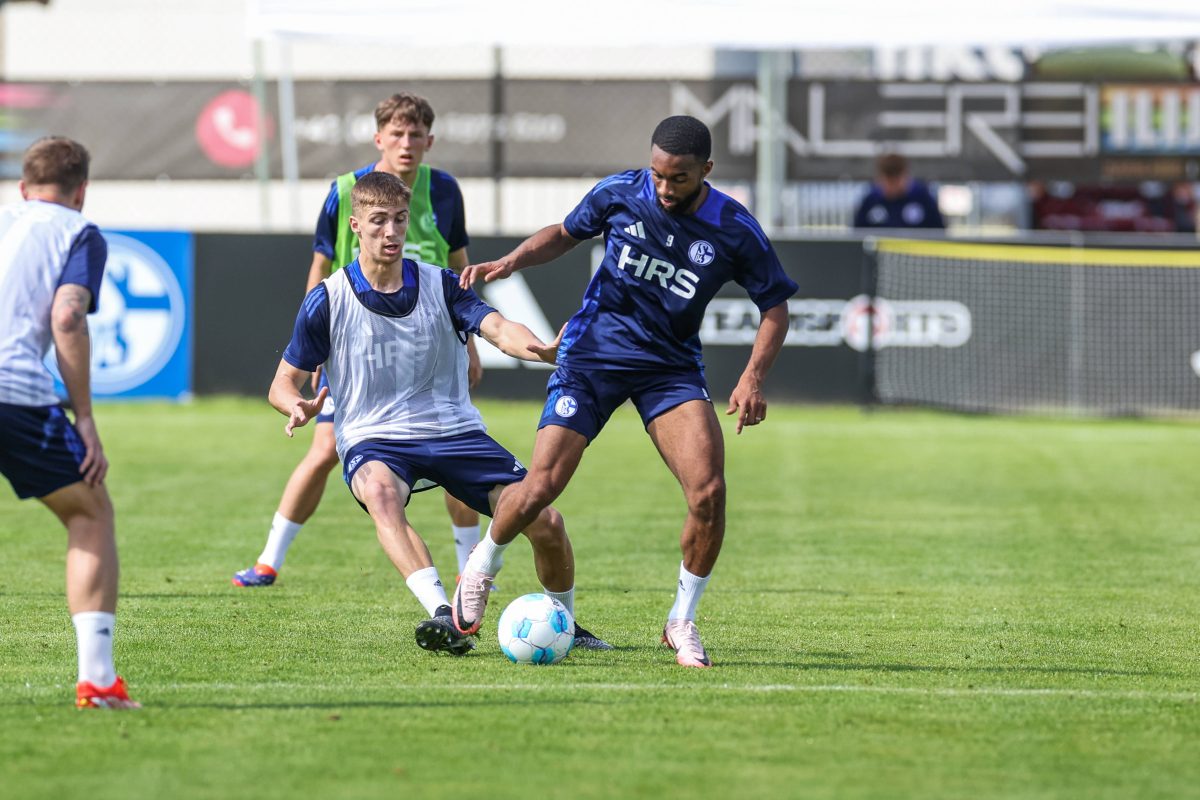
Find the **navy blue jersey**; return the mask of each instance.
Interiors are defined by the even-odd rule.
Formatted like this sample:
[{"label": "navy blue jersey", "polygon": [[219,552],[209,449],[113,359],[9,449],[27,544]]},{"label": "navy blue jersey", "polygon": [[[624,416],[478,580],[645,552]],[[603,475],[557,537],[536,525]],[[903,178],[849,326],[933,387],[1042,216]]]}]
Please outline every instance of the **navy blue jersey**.
[{"label": "navy blue jersey", "polygon": [[[433,167],[430,171],[430,195],[436,226],[449,246],[449,251],[454,252],[467,246],[469,241],[465,225],[464,203],[460,188],[451,174]],[[336,179],[332,184],[318,219],[314,236],[313,251],[320,253],[333,260],[338,229],[339,203]],[[356,181],[375,169],[377,162],[354,171]]]},{"label": "navy blue jersey", "polygon": [[935,199],[925,184],[913,179],[904,194],[895,198],[887,199],[877,185],[873,185],[856,210],[854,224],[855,228],[881,227],[886,228],[945,228],[944,222]]},{"label": "navy blue jersey", "polygon": [[605,255],[584,296],[582,307],[569,321],[558,354],[558,364],[575,369],[625,369],[698,368],[702,366],[699,332],[707,305],[726,282],[733,281],[743,287],[761,311],[776,306],[795,293],[798,287],[785,273],[771,245],[755,219],[740,203],[710,186],[704,204],[692,215],[672,215],[659,206],[649,169],[614,174],[598,183],[563,222],[566,231],[577,240],[605,234]]},{"label": "navy blue jersey", "polygon": [[[293,367],[312,372],[327,360],[330,350],[328,290],[323,282],[313,288],[305,298],[296,318],[292,337],[282,357]],[[416,263],[408,259],[403,259],[404,286],[395,292],[382,294],[371,287],[356,260],[345,268],[345,278],[350,280],[358,297],[368,309],[387,316],[407,316],[416,304],[420,285]],[[457,274],[445,268],[442,272],[442,288],[448,310],[456,330],[465,333],[477,333],[484,318],[495,310],[479,298],[473,290],[460,288]]]}]

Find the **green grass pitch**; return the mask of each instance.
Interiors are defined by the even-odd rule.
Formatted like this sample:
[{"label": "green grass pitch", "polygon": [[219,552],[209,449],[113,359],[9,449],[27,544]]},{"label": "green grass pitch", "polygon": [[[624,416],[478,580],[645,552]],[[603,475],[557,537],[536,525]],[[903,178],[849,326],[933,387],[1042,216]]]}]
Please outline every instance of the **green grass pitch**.
[{"label": "green grass pitch", "polygon": [[[507,599],[537,588],[526,541],[512,546],[476,654],[460,659],[428,655],[411,641],[421,610],[380,550],[368,520],[334,474],[321,509],[302,533],[275,588],[232,588],[229,575],[256,557],[286,476],[308,444],[308,431],[285,440],[282,419],[261,401],[217,399],[182,406],[104,405],[97,413],[109,455],[123,566],[116,660],[145,709],[124,715],[73,710],[74,641],[62,591],[64,537],[46,509],[0,491],[0,794],[13,798],[733,797],[774,798],[1175,798],[1200,795],[1200,592],[1200,426],[1177,422],[1094,422],[949,416],[935,413],[773,406],[767,424],[735,438],[726,418],[730,522],[725,547],[698,619],[716,669],[678,668],[658,637],[674,591],[683,500],[629,407],[619,410],[560,501],[577,554],[579,620],[617,646],[613,653],[578,652],[554,668],[509,665],[495,644],[494,624]],[[522,458],[530,452],[538,408],[532,404],[483,403],[492,434]],[[452,544],[440,495],[415,496],[409,510],[447,580],[454,576]]]}]

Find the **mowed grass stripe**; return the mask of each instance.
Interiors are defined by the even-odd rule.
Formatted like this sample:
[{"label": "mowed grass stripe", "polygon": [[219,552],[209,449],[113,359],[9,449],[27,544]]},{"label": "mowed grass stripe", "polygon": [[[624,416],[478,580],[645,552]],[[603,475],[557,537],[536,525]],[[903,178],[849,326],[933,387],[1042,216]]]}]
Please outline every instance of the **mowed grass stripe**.
[{"label": "mowed grass stripe", "polygon": [[[828,693],[899,694],[938,697],[967,697],[974,696],[1028,698],[1033,697],[1107,699],[1185,702],[1198,702],[1200,692],[1044,687],[1008,687],[986,686],[956,687],[926,687],[841,684],[709,684],[699,685],[575,682],[565,683],[426,684],[292,683],[214,683],[144,684],[137,688],[149,694],[207,692],[272,692],[276,691],[393,693],[398,692],[432,693],[491,692],[551,693],[556,692],[625,692]],[[60,696],[64,687],[28,687],[28,696]]]}]

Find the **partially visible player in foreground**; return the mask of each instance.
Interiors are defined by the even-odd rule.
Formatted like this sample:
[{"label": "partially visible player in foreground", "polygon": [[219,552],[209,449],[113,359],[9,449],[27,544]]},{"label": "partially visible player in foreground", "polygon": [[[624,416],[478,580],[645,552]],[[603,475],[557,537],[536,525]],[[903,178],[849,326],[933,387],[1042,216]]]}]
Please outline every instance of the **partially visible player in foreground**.
[{"label": "partially visible player in foreground", "polygon": [[[360,242],[350,226],[350,194],[357,180],[376,170],[398,176],[411,188],[410,223],[404,246],[406,257],[458,271],[469,264],[463,197],[453,176],[424,163],[424,157],[433,145],[434,109],[424,97],[402,91],[383,100],[375,108],[376,129],[375,142],[381,158],[355,171],[338,176],[331,187],[317,222],[306,292],[356,258]],[[310,448],[289,478],[274,516],[264,547],[255,564],[234,574],[232,582],[239,587],[272,586],[294,539],[318,507],[330,472],[339,463],[333,436],[335,394],[330,396],[316,424]],[[480,536],[479,514],[447,492],[444,499],[450,518],[459,571]],[[471,388],[481,379],[483,370],[471,336],[466,340]],[[322,376],[318,385],[326,385]]]},{"label": "partially visible player in foreground", "polygon": [[799,287],[786,275],[761,227],[743,206],[704,181],[712,169],[710,132],[701,121],[679,115],[663,120],[653,133],[650,168],[616,174],[598,183],[563,223],[544,227],[500,260],[468,267],[461,276],[461,286],[505,278],[517,270],[551,261],[586,239],[605,234],[605,256],[586,292],[582,307],[569,321],[563,334],[527,477],[507,493],[488,531],[471,555],[454,597],[454,621],[462,632],[478,631],[503,550],[520,530],[561,494],[589,445],[618,406],[631,398],[664,462],[681,485],[687,502],[677,594],[661,639],[684,667],[710,667],[694,621],[697,604],[708,582],[724,539],[725,517],[724,444],[704,378],[699,331],[706,307],[722,285],[732,280],[744,287],[762,314],[749,361],[730,397],[727,414],[737,413],[737,432],[763,422],[768,407],[760,388],[788,330],[787,300]]},{"label": "partially visible player in foreground", "polygon": [[[463,655],[475,644],[455,627],[446,594],[425,543],[408,522],[404,510],[412,492],[440,484],[482,514],[491,514],[500,499],[527,472],[513,456],[485,433],[485,425],[467,395],[467,356],[461,336],[477,332],[506,354],[527,360],[554,362],[557,343],[546,345],[523,325],[508,320],[469,291],[460,288],[455,273],[402,257],[409,218],[410,189],[399,179],[381,171],[363,175],[353,189],[351,226],[361,242],[360,256],[338,273],[322,281],[306,296],[269,393],[272,405],[290,419],[284,429],[288,435],[318,415],[330,391],[340,399],[333,432],[347,483],[355,498],[373,518],[381,546],[431,617],[417,625],[416,641],[424,649]],[[574,559],[561,514],[544,506],[521,527],[533,545],[536,569],[546,592],[573,611]],[[330,384],[309,402],[299,390],[322,363]]]},{"label": "partially visible player in foreground", "polygon": [[[20,190],[24,201],[0,209],[0,469],[21,499],[36,497],[52,511],[67,529],[67,601],[77,635],[78,665],[76,704],[79,708],[137,709],[114,667],[112,653],[119,574],[112,505],[104,483],[108,466],[92,412],[90,385],[90,339],[86,315],[96,310],[108,248],[98,229],[80,214],[86,192],[90,158],[84,147],[68,138],[48,137],[37,141],[25,152]],[[57,362],[74,414],[74,424],[66,417],[55,394],[53,377],[42,362],[53,342]]]}]

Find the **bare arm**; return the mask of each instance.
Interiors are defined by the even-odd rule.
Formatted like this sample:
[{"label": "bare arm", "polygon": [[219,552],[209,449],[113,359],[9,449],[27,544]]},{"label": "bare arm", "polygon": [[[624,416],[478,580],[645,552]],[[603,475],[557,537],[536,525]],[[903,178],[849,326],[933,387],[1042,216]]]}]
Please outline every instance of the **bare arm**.
[{"label": "bare arm", "polygon": [[467,267],[461,272],[460,285],[464,288],[470,288],[475,281],[482,277],[487,282],[509,277],[513,273],[521,269],[546,263],[568,252],[581,241],[571,236],[562,224],[555,224],[546,227],[535,233],[502,258],[497,260]]},{"label": "bare arm", "polygon": [[90,336],[86,317],[91,301],[91,292],[85,287],[74,284],[64,284],[56,290],[51,312],[51,327],[57,362],[74,414],[76,428],[84,445],[85,455],[79,469],[83,480],[93,486],[100,484],[107,473],[108,465],[93,417],[90,387]]},{"label": "bare arm", "polygon": [[311,401],[304,399],[299,390],[312,373],[297,368],[281,359],[269,391],[269,402],[282,414],[290,418],[283,431],[290,437],[294,436],[294,428],[303,426],[318,415],[328,394],[328,388],[323,387],[315,398]]},{"label": "bare arm", "polygon": [[507,355],[524,360],[554,364],[562,333],[549,345],[543,342],[524,325],[507,319],[498,312],[492,312],[485,317],[480,325],[480,335]]},{"label": "bare arm", "polygon": [[[332,261],[322,253],[314,252],[306,284],[305,295],[309,292],[319,283],[331,274]],[[311,387],[315,393],[318,389],[321,372],[321,368],[319,367],[311,376]]]},{"label": "bare arm", "polygon": [[761,387],[782,346],[789,328],[788,305],[785,301],[776,306],[763,311],[749,361],[730,397],[727,415],[738,411],[736,433],[740,434],[744,426],[758,424],[766,418],[767,404],[761,392]]},{"label": "bare arm", "polygon": [[[473,336],[469,336],[466,344],[468,356],[468,384],[470,389],[474,389],[480,382],[483,376],[483,368]],[[459,274],[469,266],[469,257],[465,246],[448,253],[448,267]]]},{"label": "bare arm", "polygon": [[332,260],[321,253],[314,251],[312,261],[308,275],[305,292],[306,294],[310,291],[319,283],[331,275]]}]

